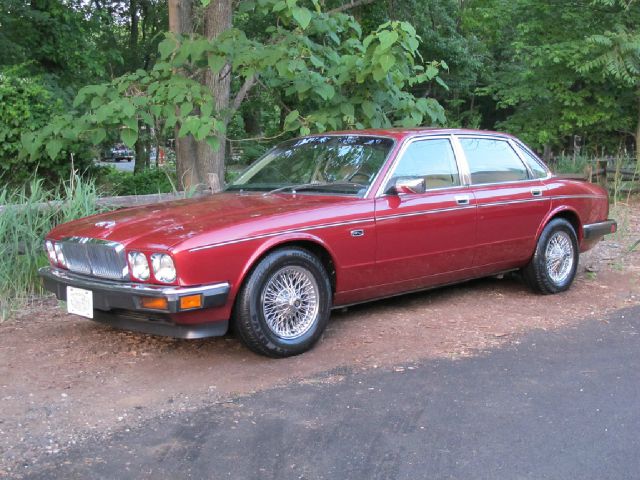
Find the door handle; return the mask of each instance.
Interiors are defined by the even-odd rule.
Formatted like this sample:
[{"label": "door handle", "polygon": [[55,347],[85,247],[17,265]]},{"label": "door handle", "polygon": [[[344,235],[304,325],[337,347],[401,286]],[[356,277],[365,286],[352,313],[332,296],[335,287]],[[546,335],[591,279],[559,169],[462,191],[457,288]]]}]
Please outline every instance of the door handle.
[{"label": "door handle", "polygon": [[470,197],[467,195],[459,195],[454,197],[457,204],[460,205],[469,205],[470,201]]},{"label": "door handle", "polygon": [[531,192],[532,196],[537,197],[543,196],[542,195],[542,189],[538,188],[534,188],[530,190],[532,191]]}]

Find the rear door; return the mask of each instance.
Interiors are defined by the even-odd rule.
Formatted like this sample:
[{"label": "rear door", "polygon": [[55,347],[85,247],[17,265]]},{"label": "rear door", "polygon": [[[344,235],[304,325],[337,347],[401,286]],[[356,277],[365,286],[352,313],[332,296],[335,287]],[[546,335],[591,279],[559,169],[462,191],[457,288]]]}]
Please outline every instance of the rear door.
[{"label": "rear door", "polygon": [[540,172],[536,172],[526,165],[525,160],[516,150],[518,146],[507,137],[475,136],[459,135],[457,139],[466,160],[473,195],[477,203],[477,245],[474,264],[479,274],[504,269],[519,267],[530,258],[534,250],[537,230],[550,208],[550,202],[540,177]]},{"label": "rear door", "polygon": [[375,215],[378,242],[376,267],[381,283],[396,283],[414,279],[424,279],[415,283],[412,288],[445,282],[465,275],[461,272],[472,267],[476,222],[476,207],[467,187],[462,180],[450,136],[414,138],[403,147],[382,191],[387,193],[397,179],[412,179],[424,181],[425,191],[420,193],[407,192],[403,193],[384,194],[376,198]]}]

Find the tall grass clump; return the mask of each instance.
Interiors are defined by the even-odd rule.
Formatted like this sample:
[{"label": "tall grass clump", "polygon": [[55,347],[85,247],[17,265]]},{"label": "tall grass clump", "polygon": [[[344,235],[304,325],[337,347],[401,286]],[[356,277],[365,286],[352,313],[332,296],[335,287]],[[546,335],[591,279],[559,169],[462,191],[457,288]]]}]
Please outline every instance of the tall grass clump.
[{"label": "tall grass clump", "polygon": [[98,197],[94,183],[73,174],[69,180],[56,189],[46,189],[41,179],[33,179],[27,184],[20,188],[11,189],[6,187],[0,188],[0,268],[0,321],[5,320],[11,312],[23,306],[34,296],[42,293],[42,285],[37,272],[40,267],[49,264],[44,249],[44,237],[49,230],[59,223],[89,215],[98,212],[97,201]]}]

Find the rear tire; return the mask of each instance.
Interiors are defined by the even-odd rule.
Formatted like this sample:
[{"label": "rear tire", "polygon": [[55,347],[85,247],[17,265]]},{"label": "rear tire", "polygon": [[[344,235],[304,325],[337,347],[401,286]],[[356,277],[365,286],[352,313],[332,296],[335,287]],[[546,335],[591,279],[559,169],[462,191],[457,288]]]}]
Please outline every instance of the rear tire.
[{"label": "rear tire", "polygon": [[523,270],[523,277],[525,281],[534,291],[544,294],[553,294],[567,290],[571,285],[575,277],[579,259],[579,252],[577,238],[574,228],[567,220],[557,218],[550,221],[543,230],[537,243],[535,252],[530,262]]},{"label": "rear tire", "polygon": [[318,341],[325,329],[329,318],[332,301],[332,288],[326,271],[319,259],[307,251],[299,248],[283,248],[270,253],[258,263],[248,276],[238,296],[235,311],[235,331],[246,346],[254,352],[271,357],[286,357],[296,355],[307,351]]}]

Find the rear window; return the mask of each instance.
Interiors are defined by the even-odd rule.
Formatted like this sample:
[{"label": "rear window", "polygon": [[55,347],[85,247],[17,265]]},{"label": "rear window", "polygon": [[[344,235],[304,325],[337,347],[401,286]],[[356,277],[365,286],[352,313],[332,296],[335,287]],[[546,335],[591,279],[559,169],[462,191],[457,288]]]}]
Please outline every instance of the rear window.
[{"label": "rear window", "polygon": [[498,183],[525,180],[529,178],[528,171],[523,163],[507,141],[487,138],[461,138],[460,141],[470,169],[471,183],[476,184]]},{"label": "rear window", "polygon": [[525,161],[533,174],[534,178],[543,178],[547,176],[548,172],[541,163],[541,161],[536,157],[528,150],[523,147],[517,143],[515,143],[515,147],[521,154],[521,156]]}]

